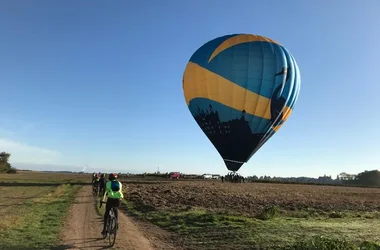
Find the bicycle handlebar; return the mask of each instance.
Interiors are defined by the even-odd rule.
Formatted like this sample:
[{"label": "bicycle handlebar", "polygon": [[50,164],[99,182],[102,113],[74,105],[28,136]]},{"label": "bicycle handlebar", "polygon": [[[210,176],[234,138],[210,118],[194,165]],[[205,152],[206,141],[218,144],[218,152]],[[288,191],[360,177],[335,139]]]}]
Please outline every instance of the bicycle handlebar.
[{"label": "bicycle handlebar", "polygon": [[99,207],[101,208],[103,203],[107,203],[101,200],[100,201],[100,206]]}]

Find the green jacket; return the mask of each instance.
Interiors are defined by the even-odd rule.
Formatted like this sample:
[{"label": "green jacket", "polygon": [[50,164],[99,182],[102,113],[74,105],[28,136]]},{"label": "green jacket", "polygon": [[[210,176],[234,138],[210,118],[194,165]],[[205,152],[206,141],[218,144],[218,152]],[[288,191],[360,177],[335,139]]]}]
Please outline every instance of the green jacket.
[{"label": "green jacket", "polygon": [[125,198],[124,197],[122,191],[122,185],[120,181],[114,180],[115,181],[119,183],[120,189],[119,191],[113,191],[111,188],[112,181],[107,181],[106,184],[105,193],[103,199],[103,201],[106,196],[106,194],[108,198],[119,199]]}]

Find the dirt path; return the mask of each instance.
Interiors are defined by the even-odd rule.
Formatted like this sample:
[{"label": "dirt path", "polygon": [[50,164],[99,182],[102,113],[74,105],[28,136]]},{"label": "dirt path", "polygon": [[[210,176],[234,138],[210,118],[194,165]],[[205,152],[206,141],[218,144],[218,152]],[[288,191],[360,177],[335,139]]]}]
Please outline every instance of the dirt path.
[{"label": "dirt path", "polygon": [[[102,228],[102,217],[98,215],[95,209],[95,203],[91,193],[91,186],[85,186],[78,193],[77,199],[71,208],[61,237],[62,241],[62,245],[57,248],[60,249],[104,249],[108,247],[108,242],[102,238],[100,233]],[[151,242],[148,238],[133,221],[121,212],[119,212],[119,228],[114,249],[146,250],[163,249],[173,249],[173,248],[155,239]]]}]

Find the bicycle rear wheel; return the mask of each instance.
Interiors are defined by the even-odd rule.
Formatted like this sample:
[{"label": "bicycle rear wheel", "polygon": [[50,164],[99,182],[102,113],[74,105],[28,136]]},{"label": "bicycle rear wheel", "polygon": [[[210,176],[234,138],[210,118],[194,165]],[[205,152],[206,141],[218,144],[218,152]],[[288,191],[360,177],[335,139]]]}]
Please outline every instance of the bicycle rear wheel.
[{"label": "bicycle rear wheel", "polygon": [[117,221],[115,217],[113,216],[111,217],[110,218],[109,231],[108,236],[109,240],[109,244],[112,248],[114,246],[116,238],[117,232],[117,226],[116,228]]}]

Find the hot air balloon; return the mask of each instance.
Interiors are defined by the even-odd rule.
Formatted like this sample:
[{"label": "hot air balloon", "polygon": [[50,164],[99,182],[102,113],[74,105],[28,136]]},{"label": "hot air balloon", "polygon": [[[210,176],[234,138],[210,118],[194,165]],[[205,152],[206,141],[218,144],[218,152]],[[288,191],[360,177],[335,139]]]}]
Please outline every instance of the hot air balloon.
[{"label": "hot air balloon", "polygon": [[288,50],[276,41],[262,36],[249,34],[234,34],[216,38],[204,44],[190,58],[183,75],[183,89],[186,102],[191,113],[195,120],[222,157],[228,170],[235,172],[255,154],[263,145],[270,138],[275,134],[291,114],[299,94],[301,83],[299,69],[295,60]]}]

